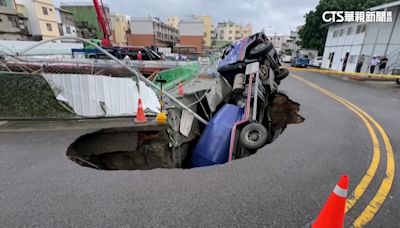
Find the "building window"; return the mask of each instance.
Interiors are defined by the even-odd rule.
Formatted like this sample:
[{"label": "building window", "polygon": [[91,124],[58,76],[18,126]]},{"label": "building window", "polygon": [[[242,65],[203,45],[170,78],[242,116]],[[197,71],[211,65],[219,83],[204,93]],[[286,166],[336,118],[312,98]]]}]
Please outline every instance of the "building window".
[{"label": "building window", "polygon": [[9,19],[11,23],[13,28],[19,28],[19,26],[18,19],[13,17],[9,17]]},{"label": "building window", "polygon": [[50,23],[46,23],[47,29],[48,31],[52,31],[52,27]]},{"label": "building window", "polygon": [[42,7],[42,11],[44,15],[48,15],[48,12],[46,7]]},{"label": "building window", "polygon": [[344,35],[344,29],[341,29],[340,32],[340,36],[339,34],[340,37]]},{"label": "building window", "polygon": [[7,6],[7,4],[6,0],[0,0],[0,6]]},{"label": "building window", "polygon": [[356,34],[362,33],[366,31],[366,26],[368,25],[365,24],[363,25],[358,25],[356,30]]},{"label": "building window", "polygon": [[233,40],[232,37],[227,38],[230,40]]},{"label": "building window", "polygon": [[367,25],[365,24],[366,25],[362,25],[361,29],[361,33],[365,32],[366,30]]},{"label": "building window", "polygon": [[69,26],[66,27],[66,32],[67,34],[71,34],[71,30]]},{"label": "building window", "polygon": [[361,31],[361,25],[358,25],[356,30],[356,34],[359,34]]},{"label": "building window", "polygon": [[229,30],[229,34],[232,34],[232,30]]},{"label": "building window", "polygon": [[336,30],[333,32],[333,38],[337,37],[338,36],[338,32],[340,31]]},{"label": "building window", "polygon": [[353,31],[353,27],[349,27],[347,31],[347,35],[351,35]]}]

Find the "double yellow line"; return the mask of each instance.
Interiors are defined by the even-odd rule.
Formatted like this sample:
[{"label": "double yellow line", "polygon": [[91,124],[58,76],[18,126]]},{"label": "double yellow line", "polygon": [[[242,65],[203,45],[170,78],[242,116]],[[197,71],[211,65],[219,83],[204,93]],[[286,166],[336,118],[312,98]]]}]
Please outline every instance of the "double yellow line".
[{"label": "double yellow line", "polygon": [[292,74],[292,77],[304,83],[326,95],[336,100],[348,108],[358,116],[363,121],[369,132],[373,146],[373,152],[371,162],[365,174],[359,183],[358,183],[353,192],[346,202],[346,214],[352,208],[363,195],[374,177],[379,166],[381,153],[379,140],[375,131],[371,124],[372,123],[378,130],[383,140],[386,151],[386,172],[384,177],[378,190],[374,196],[363,210],[353,222],[353,227],[361,227],[371,222],[374,217],[386,199],[393,184],[395,172],[395,163],[393,149],[390,140],[382,126],[372,117],[360,108],[350,102],[339,96],[315,84],[296,75]]}]

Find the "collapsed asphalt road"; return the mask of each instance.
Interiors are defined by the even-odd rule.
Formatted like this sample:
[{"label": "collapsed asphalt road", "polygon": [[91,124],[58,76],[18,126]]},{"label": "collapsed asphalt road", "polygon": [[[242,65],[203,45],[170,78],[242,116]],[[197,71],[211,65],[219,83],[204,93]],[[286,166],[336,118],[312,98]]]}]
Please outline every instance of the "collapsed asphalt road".
[{"label": "collapsed asphalt road", "polygon": [[[69,160],[65,155],[68,146],[77,138],[89,131],[51,131],[8,133],[0,133],[0,203],[0,223],[4,226],[20,226],[103,227],[139,226],[158,227],[199,227],[221,226],[246,227],[300,227],[314,219],[336,183],[340,175],[344,173],[350,176],[350,193],[363,177],[371,162],[373,148],[369,133],[361,119],[341,103],[325,95],[299,80],[290,77],[282,83],[282,88],[294,100],[301,104],[300,114],[307,119],[303,124],[289,125],[285,132],[272,144],[267,146],[254,155],[222,166],[186,170],[172,169],[160,169],[145,171],[100,171],[80,166]],[[399,94],[313,73],[295,72],[295,74],[324,87],[359,106],[378,120],[387,131],[392,142],[397,162],[400,143],[396,138],[399,134],[400,124],[398,119],[400,107]],[[399,182],[395,181],[386,200],[371,222],[371,227],[398,227],[399,203]],[[385,174],[386,164],[384,152],[375,176],[367,190],[346,217],[347,226],[357,218],[376,192]]]}]

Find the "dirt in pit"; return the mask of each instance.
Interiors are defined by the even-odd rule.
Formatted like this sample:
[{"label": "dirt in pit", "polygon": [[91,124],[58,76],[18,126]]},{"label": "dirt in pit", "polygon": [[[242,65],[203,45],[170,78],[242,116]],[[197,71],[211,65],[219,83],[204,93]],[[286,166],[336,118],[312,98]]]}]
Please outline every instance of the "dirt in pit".
[{"label": "dirt in pit", "polygon": [[134,131],[121,131],[115,130],[111,132],[101,130],[87,135],[82,136],[75,141],[68,149],[66,154],[69,159],[79,164],[79,165],[101,170],[148,170],[158,168],[180,168],[184,167],[187,149],[183,150],[184,144],[181,150],[172,150],[169,146],[168,136],[165,130],[157,131],[140,132]]}]

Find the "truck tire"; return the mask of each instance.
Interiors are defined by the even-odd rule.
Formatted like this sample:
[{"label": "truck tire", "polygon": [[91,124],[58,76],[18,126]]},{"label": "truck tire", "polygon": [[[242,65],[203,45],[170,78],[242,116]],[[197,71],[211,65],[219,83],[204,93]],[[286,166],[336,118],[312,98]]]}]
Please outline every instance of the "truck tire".
[{"label": "truck tire", "polygon": [[289,73],[288,69],[284,68],[280,68],[279,70],[279,73],[276,77],[275,75],[275,80],[278,81],[280,81],[286,78],[289,74]]},{"label": "truck tire", "polygon": [[252,59],[257,59],[258,57],[266,55],[273,47],[272,43],[270,42],[262,42],[251,48],[249,52],[249,57]]},{"label": "truck tire", "polygon": [[265,145],[266,140],[267,142],[268,134],[266,129],[262,124],[256,123],[250,123],[243,128],[240,133],[239,141],[242,146],[247,149],[252,150],[256,150],[260,148]]}]

